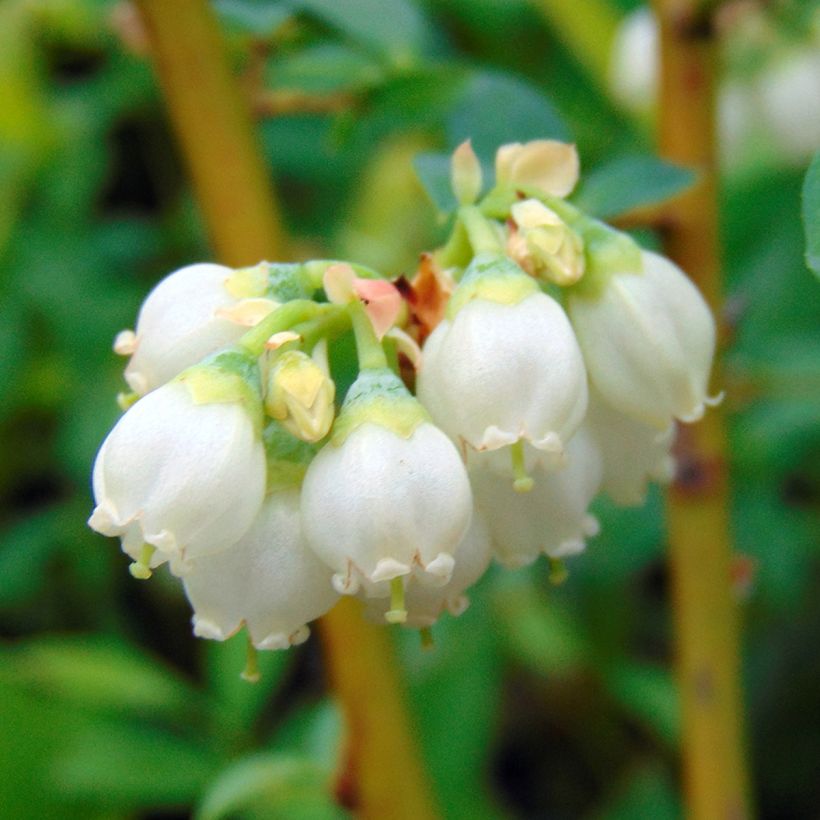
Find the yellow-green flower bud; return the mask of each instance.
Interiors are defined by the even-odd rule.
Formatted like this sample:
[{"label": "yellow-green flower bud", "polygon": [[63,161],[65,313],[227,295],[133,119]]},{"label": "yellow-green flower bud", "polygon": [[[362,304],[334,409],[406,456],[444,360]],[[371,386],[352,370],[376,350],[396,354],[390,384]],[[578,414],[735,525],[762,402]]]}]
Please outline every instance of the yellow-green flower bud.
[{"label": "yellow-green flower bud", "polygon": [[268,388],[265,399],[265,408],[271,417],[281,422],[284,427],[295,436],[305,441],[315,442],[327,435],[334,418],[335,385],[323,368],[308,355],[300,351],[287,351],[280,356],[271,369],[268,380]]}]

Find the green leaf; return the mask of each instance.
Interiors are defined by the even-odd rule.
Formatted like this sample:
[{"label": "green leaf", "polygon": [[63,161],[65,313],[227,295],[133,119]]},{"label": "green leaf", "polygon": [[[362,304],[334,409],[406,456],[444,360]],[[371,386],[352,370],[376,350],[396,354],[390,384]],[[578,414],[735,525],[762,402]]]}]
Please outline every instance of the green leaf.
[{"label": "green leaf", "polygon": [[662,739],[672,748],[677,748],[681,735],[679,704],[676,685],[668,671],[662,667],[625,659],[604,670],[604,678],[610,694],[630,712]]},{"label": "green leaf", "polygon": [[76,800],[121,810],[126,807],[188,807],[218,772],[221,761],[198,736],[183,738],[176,734],[145,725],[139,725],[122,722],[79,732],[66,743],[54,764],[54,778],[60,791]]},{"label": "green leaf", "polygon": [[454,148],[466,139],[471,139],[473,148],[481,159],[492,163],[496,147],[511,142],[524,142],[535,139],[556,139],[566,141],[571,139],[569,130],[562,120],[549,99],[535,86],[523,79],[510,74],[494,72],[477,72],[470,79],[446,120],[446,128],[449,146]]},{"label": "green leaf", "polygon": [[427,24],[418,7],[407,0],[345,0],[344,4],[336,0],[289,0],[292,10],[308,13],[360,44],[379,53],[397,65],[408,65],[424,48],[428,37]]},{"label": "green leaf", "polygon": [[331,773],[324,767],[305,757],[280,754],[257,754],[238,761],[223,772],[215,781],[206,793],[195,815],[196,820],[221,820],[226,817],[245,816],[250,812],[254,817],[289,820],[334,820],[348,816],[334,803],[331,792]]},{"label": "green leaf", "polygon": [[260,652],[258,657],[261,679],[257,684],[250,684],[239,676],[246,662],[247,637],[243,632],[226,641],[207,641],[205,646],[208,680],[212,692],[219,705],[220,716],[224,719],[229,712],[229,721],[246,728],[251,725],[279,686],[285,673],[293,658],[293,652],[277,651]]},{"label": "green leaf", "polygon": [[458,206],[451,187],[450,155],[442,153],[423,153],[414,158],[413,165],[418,177],[435,208],[441,213],[447,213],[452,211]]},{"label": "green leaf", "polygon": [[0,680],[20,688],[31,689],[70,709],[83,709],[100,713],[121,713],[128,711],[142,716],[163,717],[178,724],[187,721],[197,713],[205,714],[207,702],[199,693],[161,664],[117,639],[100,636],[45,638],[1,650]]},{"label": "green leaf", "polygon": [[547,676],[566,674],[586,663],[589,657],[589,645],[577,622],[567,610],[563,598],[557,590],[545,595],[528,577],[526,572],[519,572],[503,578],[497,586],[493,599],[494,608],[505,634],[507,648],[518,661],[539,674]]},{"label": "green leaf", "polygon": [[292,11],[286,7],[272,3],[268,0],[216,0],[215,9],[221,21],[230,27],[242,32],[263,36],[271,34],[288,19],[292,16]]},{"label": "green leaf", "polygon": [[802,214],[806,240],[806,250],[805,255],[806,265],[814,272],[820,276],[820,151],[814,156],[805,178],[802,193]]},{"label": "green leaf", "polygon": [[492,581],[492,573],[469,591],[470,608],[457,619],[445,614],[433,628],[435,644],[429,651],[422,648],[416,630],[400,631],[403,666],[413,707],[413,717],[422,744],[423,756],[435,786],[439,805],[445,808],[447,820],[486,820],[504,815],[494,804],[488,789],[490,759],[502,697],[504,662],[488,594]]},{"label": "green leaf", "polygon": [[592,215],[602,219],[609,219],[639,207],[655,204],[676,195],[691,186],[697,177],[691,169],[670,163],[652,156],[632,156],[619,158],[594,170],[582,178],[581,185],[573,198],[574,204]]},{"label": "green leaf", "polygon": [[[10,652],[3,659],[4,676],[0,681],[0,765],[0,805],[4,816],[22,818],[60,817],[69,820],[93,817],[101,807],[121,812],[132,807],[154,808],[190,806],[205,783],[213,776],[219,765],[199,734],[183,740],[178,734],[152,726],[143,718],[141,724],[124,719],[122,715],[77,708],[78,703],[55,696],[54,692],[31,681],[30,677],[16,674],[19,667]],[[89,697],[96,695],[92,686]]]},{"label": "green leaf", "polygon": [[672,779],[668,773],[655,763],[649,763],[628,770],[626,777],[615,795],[608,802],[603,810],[595,813],[594,820],[634,820],[634,818],[652,818],[652,820],[678,820],[682,813]]},{"label": "green leaf", "polygon": [[303,49],[287,58],[269,63],[266,72],[269,86],[275,88],[297,89],[313,93],[326,93],[362,89],[376,84],[384,78],[383,71],[367,56],[360,51],[338,43],[322,43]]}]

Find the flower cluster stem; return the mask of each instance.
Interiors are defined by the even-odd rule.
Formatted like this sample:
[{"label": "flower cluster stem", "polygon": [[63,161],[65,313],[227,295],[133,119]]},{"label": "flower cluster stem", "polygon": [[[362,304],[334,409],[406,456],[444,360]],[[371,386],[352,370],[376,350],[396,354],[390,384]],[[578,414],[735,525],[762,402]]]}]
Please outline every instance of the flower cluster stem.
[{"label": "flower cluster stem", "polygon": [[[739,639],[739,616],[730,581],[731,551],[726,435],[722,408],[711,410],[699,424],[681,428],[677,457],[682,469],[669,494],[667,506],[674,613],[677,636],[677,671],[682,703],[684,788],[688,817],[698,820],[750,817],[743,737]],[[718,242],[715,133],[715,82],[716,48],[706,16],[713,10],[701,0],[656,0],[654,5],[660,21],[662,67],[659,121],[661,154],[673,161],[699,169],[699,183],[667,206],[663,221],[666,253],[692,275],[718,318],[721,314],[721,285]]]},{"label": "flower cluster stem", "polygon": [[458,214],[458,218],[466,231],[470,243],[476,255],[483,252],[503,254],[504,250],[502,243],[491,224],[481,211],[479,207],[474,205],[460,207]]},{"label": "flower cluster stem", "polygon": [[261,355],[270,336],[278,332],[289,329],[296,324],[313,318],[321,311],[322,306],[310,300],[293,300],[282,305],[272,312],[240,338],[239,344],[252,355],[257,356]]},{"label": "flower cluster stem", "polygon": [[[210,6],[205,0],[137,0],[158,66],[183,153],[197,179],[196,194],[203,209],[219,259],[231,265],[256,264],[260,259],[281,257],[281,239],[265,165],[250,132],[249,117],[239,104],[238,86],[230,79],[224,52]],[[347,726],[347,755],[340,796],[364,819],[389,817],[433,820],[437,815],[402,693],[400,677],[386,631],[362,619],[356,601],[345,599],[319,622],[330,682],[340,703]],[[236,169],[242,163],[244,182],[240,181]]]},{"label": "flower cluster stem", "polygon": [[355,337],[357,354],[360,369],[380,369],[388,367],[387,359],[383,348],[376,335],[369,318],[366,313],[362,303],[357,299],[348,304],[348,309],[351,319]]}]

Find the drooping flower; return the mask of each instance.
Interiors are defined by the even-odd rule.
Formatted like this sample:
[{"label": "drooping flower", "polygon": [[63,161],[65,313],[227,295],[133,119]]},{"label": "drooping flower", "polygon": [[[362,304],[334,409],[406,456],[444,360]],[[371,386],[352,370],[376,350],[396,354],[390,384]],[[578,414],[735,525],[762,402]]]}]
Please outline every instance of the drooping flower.
[{"label": "drooping flower", "polygon": [[258,649],[282,649],[303,642],[309,635],[308,623],[326,613],[339,597],[331,585],[331,571],[305,545],[301,531],[298,488],[290,487],[273,493],[267,497],[252,525],[236,544],[221,552],[193,559],[183,578],[186,593],[194,610],[193,623],[196,636],[224,641],[246,624],[253,645]]},{"label": "drooping flower", "polygon": [[667,483],[674,477],[675,463],[671,451],[675,433],[675,425],[671,424],[664,432],[635,420],[611,407],[595,390],[591,388],[587,417],[585,422],[596,441],[603,460],[602,491],[606,492],[615,503],[624,506],[640,505],[644,502],[649,481]]},{"label": "drooping flower", "polygon": [[466,471],[452,442],[429,421],[425,411],[390,370],[364,370],[351,388],[338,417],[331,438],[308,467],[302,491],[302,521],[308,545],[335,571],[334,584],[340,592],[354,594],[363,580],[375,584],[410,574],[416,567],[422,579],[445,584],[452,574],[455,552],[470,522],[472,499]]},{"label": "drooping flower", "polygon": [[440,323],[424,344],[422,365],[418,379],[418,395],[436,422],[451,437],[477,450],[494,450],[523,440],[558,457],[582,420],[587,402],[586,375],[582,356],[570,324],[559,303],[539,290],[537,284],[509,259],[482,255],[475,257],[451,299],[446,319]]},{"label": "drooping flower", "polygon": [[258,393],[233,366],[255,368],[255,361],[246,361],[240,353],[218,356],[215,364],[195,367],[137,401],[120,419],[102,445],[94,465],[93,484],[96,506],[88,524],[102,534],[121,537],[123,550],[136,561],[135,574],[147,577],[150,568],[170,560],[173,572],[183,571],[189,559],[229,548],[245,533],[260,508],[265,490],[265,455],[260,435],[261,407]]},{"label": "drooping flower", "polygon": [[143,395],[172,379],[184,369],[197,363],[213,352],[238,340],[246,328],[225,317],[221,312],[235,306],[238,300],[226,289],[225,282],[234,273],[231,269],[217,264],[203,263],[184,267],[167,276],[149,293],[140,310],[135,333],[126,330],[117,337],[114,351],[131,357],[125,371],[125,378],[132,390],[139,395]]},{"label": "drooping flower", "polygon": [[507,567],[519,567],[533,562],[541,554],[554,558],[561,558],[581,552],[585,546],[585,539],[598,533],[598,521],[588,513],[588,506],[600,488],[602,473],[601,455],[589,431],[583,425],[567,445],[566,464],[557,470],[534,448],[526,448],[527,469],[535,480],[532,491],[524,494],[515,492],[503,472],[504,465],[495,453],[479,454],[471,459],[470,475],[477,507],[489,525],[496,559]]},{"label": "drooping flower", "polygon": [[707,405],[714,403],[707,391],[716,338],[715,322],[700,292],[679,268],[663,256],[649,251],[641,251],[642,269],[616,270],[604,282],[590,290],[580,288],[568,296],[568,312],[577,334],[591,382],[611,406],[638,421],[666,431],[673,418],[688,422],[700,420]]},{"label": "drooping flower", "polygon": [[[433,585],[418,577],[417,571],[405,578],[405,602],[407,618],[403,626],[422,629],[432,626],[445,611],[457,617],[467,609],[470,601],[464,593],[479,580],[489,566],[492,554],[492,546],[488,529],[482,515],[474,509],[470,526],[455,553],[456,562],[450,580],[444,585]],[[366,583],[359,594],[365,600],[367,617],[377,623],[383,623],[390,606],[390,599],[386,597],[372,597],[379,593]]]}]

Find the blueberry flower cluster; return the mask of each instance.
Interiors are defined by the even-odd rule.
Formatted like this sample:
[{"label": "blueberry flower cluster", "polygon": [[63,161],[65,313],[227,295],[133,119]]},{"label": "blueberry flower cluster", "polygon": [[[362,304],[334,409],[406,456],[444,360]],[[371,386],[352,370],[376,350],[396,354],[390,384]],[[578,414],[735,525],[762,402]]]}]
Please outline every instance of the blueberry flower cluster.
[{"label": "blueberry flower cluster", "polygon": [[[133,330],[118,334],[114,351],[129,357],[124,376],[132,392],[119,397],[124,413],[100,448],[92,474],[96,506],[88,524],[102,534],[119,537],[136,578],[147,578],[162,564],[181,579],[192,607],[195,635],[224,641],[244,626],[255,649],[280,649],[305,640],[310,622],[327,612],[341,595],[359,596],[370,618],[427,630],[445,611],[457,615],[468,605],[465,593],[495,560],[508,567],[526,566],[544,554],[557,575],[563,558],[578,553],[599,529],[589,505],[602,492],[618,504],[641,504],[649,482],[670,480],[675,422],[696,422],[710,403],[707,386],[715,344],[715,324],[700,294],[675,264],[581,212],[568,201],[579,175],[575,146],[544,140],[503,146],[497,152],[494,186],[485,194],[481,167],[467,142],[452,157],[452,185],[459,204],[449,242],[424,258],[416,278],[392,282],[367,268],[345,262],[267,263],[236,270],[213,264],[196,264],[171,273],[148,295]],[[359,373],[343,396],[338,394],[330,349],[350,335],[355,341]]]}]

